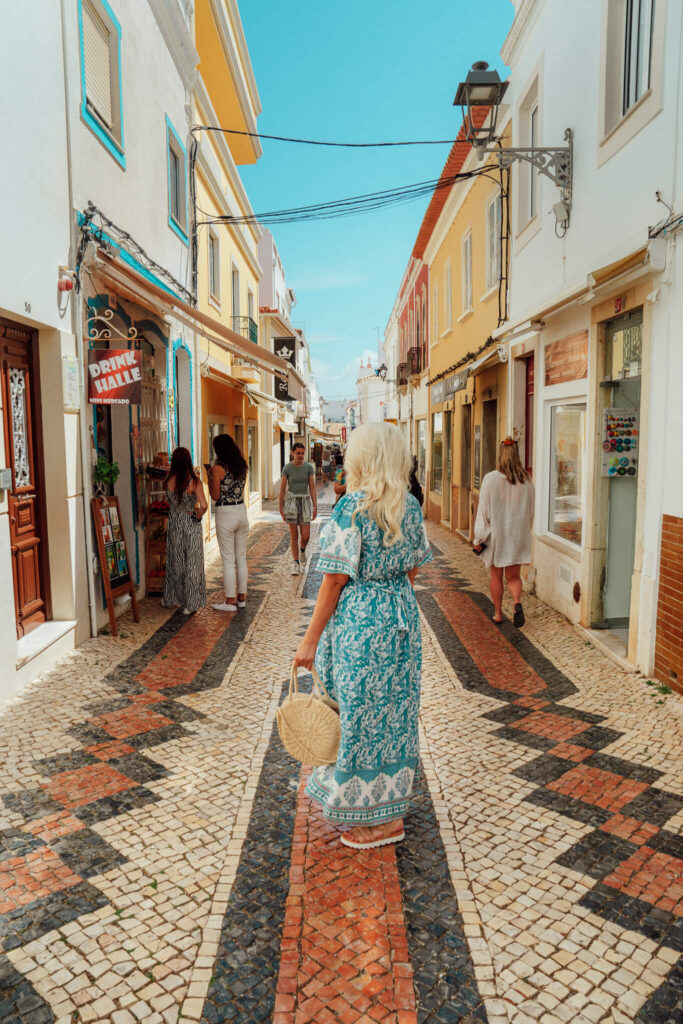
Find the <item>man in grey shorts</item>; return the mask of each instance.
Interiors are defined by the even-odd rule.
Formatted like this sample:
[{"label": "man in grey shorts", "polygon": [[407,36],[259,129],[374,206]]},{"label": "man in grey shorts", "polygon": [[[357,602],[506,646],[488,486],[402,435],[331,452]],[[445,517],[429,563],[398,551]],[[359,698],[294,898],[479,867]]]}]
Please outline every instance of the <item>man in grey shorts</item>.
[{"label": "man in grey shorts", "polygon": [[279,509],[282,519],[289,525],[291,546],[293,560],[292,575],[299,575],[306,560],[306,548],[310,538],[310,523],[317,517],[317,498],[315,486],[315,468],[312,463],[304,461],[305,449],[303,443],[297,442],[292,446],[291,461],[283,468],[279,498]]}]

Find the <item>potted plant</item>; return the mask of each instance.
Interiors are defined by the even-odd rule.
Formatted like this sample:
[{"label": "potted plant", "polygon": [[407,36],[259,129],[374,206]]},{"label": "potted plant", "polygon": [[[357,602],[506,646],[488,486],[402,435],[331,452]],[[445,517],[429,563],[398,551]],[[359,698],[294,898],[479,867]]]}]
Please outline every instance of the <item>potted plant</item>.
[{"label": "potted plant", "polygon": [[116,461],[110,462],[105,456],[99,456],[93,470],[93,483],[95,492],[97,496],[104,496],[108,486],[114,486],[120,474],[120,467]]}]

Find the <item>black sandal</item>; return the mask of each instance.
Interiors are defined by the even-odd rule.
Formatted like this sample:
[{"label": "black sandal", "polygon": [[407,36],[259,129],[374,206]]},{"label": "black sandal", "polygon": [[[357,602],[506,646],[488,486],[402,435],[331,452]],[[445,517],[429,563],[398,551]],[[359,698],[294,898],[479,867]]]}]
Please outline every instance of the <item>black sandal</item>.
[{"label": "black sandal", "polygon": [[518,628],[524,627],[525,622],[525,618],[523,608],[521,603],[516,603],[514,606],[514,610],[513,625]]}]

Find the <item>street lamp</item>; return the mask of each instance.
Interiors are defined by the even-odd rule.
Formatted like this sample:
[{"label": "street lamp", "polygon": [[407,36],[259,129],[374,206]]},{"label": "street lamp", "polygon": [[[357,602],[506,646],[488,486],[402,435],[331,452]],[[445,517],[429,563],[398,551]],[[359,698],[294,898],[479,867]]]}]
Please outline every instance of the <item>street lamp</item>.
[{"label": "street lamp", "polygon": [[387,373],[388,371],[386,366],[383,362],[380,367],[376,368],[375,373],[379,377],[385,382],[387,378]]},{"label": "street lamp", "polygon": [[[532,147],[503,148],[492,143],[498,142],[496,127],[500,105],[508,86],[486,62],[481,61],[474,63],[464,82],[459,84],[453,104],[462,108],[466,139],[475,149],[480,160],[488,153],[496,154],[499,167],[506,168],[516,161],[527,162],[551,180],[560,189],[562,201],[553,207],[558,223],[563,227],[568,226],[572,195],[572,176],[573,142],[572,129],[566,128],[564,135],[567,146],[554,148]],[[474,110],[478,107],[488,107],[491,112],[479,127],[475,122]]]}]

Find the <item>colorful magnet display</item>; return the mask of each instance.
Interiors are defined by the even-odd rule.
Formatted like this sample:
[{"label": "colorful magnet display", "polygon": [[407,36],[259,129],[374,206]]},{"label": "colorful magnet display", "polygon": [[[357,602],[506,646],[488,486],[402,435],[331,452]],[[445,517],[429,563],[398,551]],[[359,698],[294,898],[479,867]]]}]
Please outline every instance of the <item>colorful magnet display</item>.
[{"label": "colorful magnet display", "polygon": [[635,476],[637,471],[637,455],[639,432],[639,410],[612,407],[604,410],[602,448],[602,475],[611,477],[622,476]]}]

